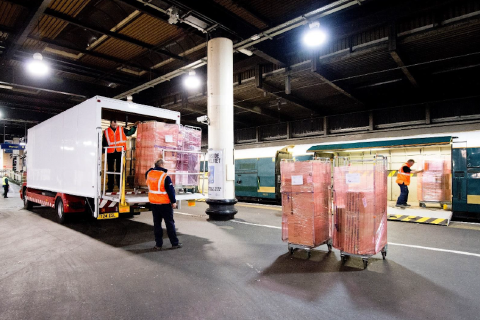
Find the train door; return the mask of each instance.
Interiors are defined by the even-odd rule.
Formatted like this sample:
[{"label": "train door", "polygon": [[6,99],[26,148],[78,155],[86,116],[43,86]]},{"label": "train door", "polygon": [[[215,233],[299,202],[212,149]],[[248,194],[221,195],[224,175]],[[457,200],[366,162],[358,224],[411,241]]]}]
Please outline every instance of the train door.
[{"label": "train door", "polygon": [[275,158],[259,158],[257,166],[258,170],[258,176],[257,180],[258,184],[258,197],[264,199],[276,199],[275,178]]},{"label": "train door", "polygon": [[235,161],[235,191],[236,197],[241,197],[258,198],[258,183],[257,158],[252,159],[239,159]]}]

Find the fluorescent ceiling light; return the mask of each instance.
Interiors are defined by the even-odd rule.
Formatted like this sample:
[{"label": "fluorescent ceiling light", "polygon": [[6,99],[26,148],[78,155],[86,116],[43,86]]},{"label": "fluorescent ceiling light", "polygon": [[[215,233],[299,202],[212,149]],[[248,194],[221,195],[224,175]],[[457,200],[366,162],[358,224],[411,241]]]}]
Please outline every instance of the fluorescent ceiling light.
[{"label": "fluorescent ceiling light", "polygon": [[0,88],[9,90],[13,90],[13,87],[12,86],[4,85],[0,84]]},{"label": "fluorescent ceiling light", "polygon": [[253,52],[247,49],[239,49],[238,51],[248,56],[252,56],[253,54]]}]

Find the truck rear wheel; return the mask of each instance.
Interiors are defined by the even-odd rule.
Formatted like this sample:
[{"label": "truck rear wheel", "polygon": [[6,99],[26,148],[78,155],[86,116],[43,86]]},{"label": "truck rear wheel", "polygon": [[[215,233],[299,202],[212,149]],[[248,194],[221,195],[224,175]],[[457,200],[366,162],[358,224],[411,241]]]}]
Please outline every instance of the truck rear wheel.
[{"label": "truck rear wheel", "polygon": [[62,224],[65,222],[65,218],[64,205],[62,199],[58,198],[60,199],[57,199],[56,205],[57,219],[58,223]]},{"label": "truck rear wheel", "polygon": [[24,209],[29,210],[31,210],[33,206],[33,203],[31,201],[27,200],[26,191],[26,187],[23,191],[23,195]]}]

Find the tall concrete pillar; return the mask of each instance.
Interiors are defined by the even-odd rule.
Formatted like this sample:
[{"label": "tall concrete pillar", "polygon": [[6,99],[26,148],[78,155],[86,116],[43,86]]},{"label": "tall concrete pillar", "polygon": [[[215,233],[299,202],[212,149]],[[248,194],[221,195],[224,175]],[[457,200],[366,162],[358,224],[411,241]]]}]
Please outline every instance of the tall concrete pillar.
[{"label": "tall concrete pillar", "polygon": [[231,40],[226,38],[214,38],[208,42],[207,83],[209,128],[208,137],[208,156],[209,178],[208,198],[205,202],[210,206],[206,211],[210,219],[223,220],[231,219],[237,212],[234,205],[237,201],[235,197],[234,135],[233,78],[233,44]]}]

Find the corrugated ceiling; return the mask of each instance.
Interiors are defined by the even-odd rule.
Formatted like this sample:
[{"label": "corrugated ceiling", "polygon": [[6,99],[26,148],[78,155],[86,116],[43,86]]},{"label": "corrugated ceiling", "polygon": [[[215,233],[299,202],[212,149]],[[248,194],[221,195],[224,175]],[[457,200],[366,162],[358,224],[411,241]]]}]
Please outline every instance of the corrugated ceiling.
[{"label": "corrugated ceiling", "polygon": [[0,25],[3,25],[9,27],[13,27],[20,21],[18,21],[22,14],[24,10],[22,7],[15,5],[9,2],[2,2],[4,1],[0,2]]}]

